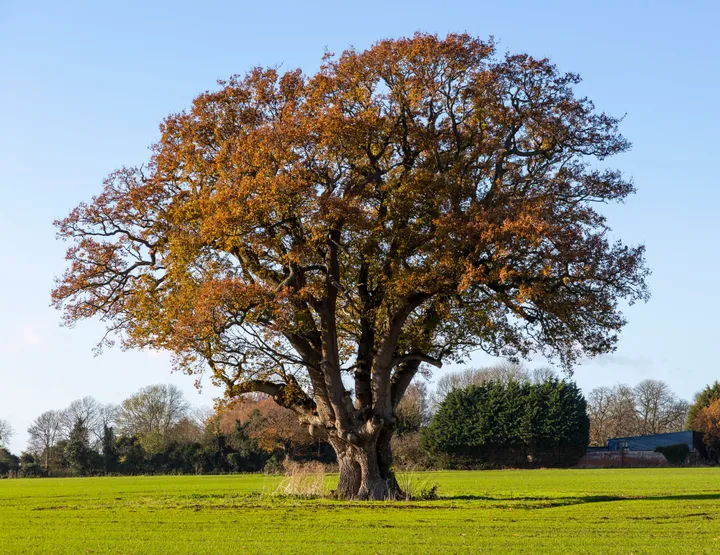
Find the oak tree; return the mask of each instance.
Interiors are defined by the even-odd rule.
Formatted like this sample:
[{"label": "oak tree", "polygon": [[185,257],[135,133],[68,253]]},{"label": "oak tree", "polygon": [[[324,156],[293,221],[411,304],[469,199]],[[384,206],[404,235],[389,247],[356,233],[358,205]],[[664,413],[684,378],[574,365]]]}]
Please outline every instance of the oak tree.
[{"label": "oak tree", "polygon": [[573,94],[580,77],[525,54],[497,56],[493,44],[469,35],[417,36],[379,42],[367,50],[326,55],[316,75],[260,67],[220,83],[220,89],[198,95],[189,111],[168,116],[146,167],[121,169],[109,175],[101,193],[57,223],[60,237],[69,240],[68,269],[58,280],[52,297],[68,323],[99,315],[126,348],[161,348],[174,352],[176,367],[191,373],[208,369],[230,398],[252,391],[265,393],[295,412],[313,436],[329,441],[337,453],[340,467],[339,496],[382,499],[395,489],[390,444],[395,426],[395,409],[420,367],[460,359],[475,349],[514,359],[539,351],[570,368],[578,359],[612,351],[624,321],[618,302],[646,299],[644,249],[608,239],[608,224],[596,205],[624,200],[635,188],[620,172],[593,163],[630,148],[618,131],[618,119],[596,111],[590,101]]}]

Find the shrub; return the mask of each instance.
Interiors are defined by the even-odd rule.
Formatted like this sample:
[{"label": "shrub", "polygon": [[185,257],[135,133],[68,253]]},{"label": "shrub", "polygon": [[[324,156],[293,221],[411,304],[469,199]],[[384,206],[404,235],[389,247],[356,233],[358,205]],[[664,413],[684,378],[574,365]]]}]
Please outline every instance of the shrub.
[{"label": "shrub", "polygon": [[660,446],[655,449],[655,451],[663,454],[668,463],[674,466],[679,466],[684,463],[690,451],[688,444],[683,443],[662,447],[664,446]]},{"label": "shrub", "polygon": [[263,472],[268,475],[279,474],[283,471],[283,466],[273,454],[266,462],[263,469]]},{"label": "shrub", "polygon": [[0,447],[0,477],[13,474],[19,469],[20,465],[20,458],[14,455],[4,448]]},{"label": "shrub", "polygon": [[38,463],[33,462],[22,464],[18,474],[21,477],[31,478],[42,477],[46,476],[47,473]]}]

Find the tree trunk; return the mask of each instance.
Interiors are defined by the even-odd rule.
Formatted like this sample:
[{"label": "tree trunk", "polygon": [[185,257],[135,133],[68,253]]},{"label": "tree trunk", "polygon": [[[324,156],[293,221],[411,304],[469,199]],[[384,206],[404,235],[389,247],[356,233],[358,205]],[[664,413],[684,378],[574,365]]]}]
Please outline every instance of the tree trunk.
[{"label": "tree trunk", "polygon": [[[334,438],[330,443],[336,452],[339,466],[339,479],[336,494],[342,499],[379,500],[387,499],[395,494],[397,489],[397,484],[390,468],[381,468],[381,458],[378,450],[379,446],[376,439],[361,445],[354,445],[343,442]],[[382,459],[387,462],[387,453],[389,453],[389,441],[387,447],[387,452]]]},{"label": "tree trunk", "polygon": [[361,486],[361,468],[353,456],[349,447],[338,440],[335,440],[330,442],[336,453],[339,467],[339,479],[336,493],[340,498],[347,499],[352,499],[356,498]]},{"label": "tree trunk", "polygon": [[385,427],[380,432],[377,444],[378,458],[381,474],[388,485],[389,497],[397,499],[405,496],[397,481],[393,468],[393,458],[391,446],[391,442],[394,432],[391,428]]}]

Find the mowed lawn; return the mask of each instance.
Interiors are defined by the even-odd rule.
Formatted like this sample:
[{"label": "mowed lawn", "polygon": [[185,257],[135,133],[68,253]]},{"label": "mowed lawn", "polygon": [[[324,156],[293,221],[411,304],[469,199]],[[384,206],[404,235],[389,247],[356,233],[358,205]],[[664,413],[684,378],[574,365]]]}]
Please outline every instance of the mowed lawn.
[{"label": "mowed lawn", "polygon": [[636,469],[440,472],[416,474],[414,480],[430,480],[439,484],[440,500],[419,502],[378,502],[370,503],[284,498],[274,495],[279,479],[260,475],[0,480],[0,553],[226,554],[239,553],[325,553],[330,554],[383,553],[720,553],[720,468],[690,469]]}]

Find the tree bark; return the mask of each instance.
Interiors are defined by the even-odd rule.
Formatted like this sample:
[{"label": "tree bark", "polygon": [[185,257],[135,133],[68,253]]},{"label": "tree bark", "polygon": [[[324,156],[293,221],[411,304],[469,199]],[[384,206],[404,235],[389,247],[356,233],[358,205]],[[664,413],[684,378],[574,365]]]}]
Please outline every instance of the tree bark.
[{"label": "tree bark", "polygon": [[404,497],[404,493],[401,489],[397,481],[393,468],[393,458],[391,446],[391,440],[395,431],[387,426],[380,431],[377,443],[378,460],[381,474],[388,486],[388,493],[390,497],[395,499]]},{"label": "tree bark", "polygon": [[353,445],[334,438],[329,442],[336,452],[339,468],[339,477],[336,495],[343,499],[374,500],[384,500],[390,498],[396,498],[402,494],[392,469],[392,456],[390,446],[391,431],[384,434],[382,432],[376,437],[367,442],[360,445]]},{"label": "tree bark", "polygon": [[339,467],[339,475],[338,486],[336,490],[336,495],[343,499],[352,499],[356,498],[360,489],[362,478],[362,474],[361,467],[354,457],[350,446],[336,439],[329,441],[336,453]]}]

